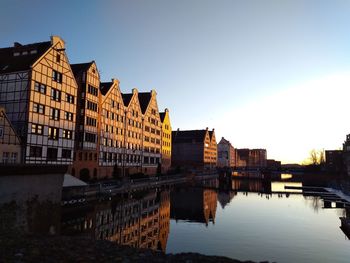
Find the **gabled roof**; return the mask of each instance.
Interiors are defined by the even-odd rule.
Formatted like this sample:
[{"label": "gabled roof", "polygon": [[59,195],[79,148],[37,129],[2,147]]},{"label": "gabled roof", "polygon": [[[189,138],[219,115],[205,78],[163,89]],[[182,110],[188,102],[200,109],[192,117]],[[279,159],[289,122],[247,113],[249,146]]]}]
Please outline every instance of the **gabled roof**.
[{"label": "gabled roof", "polygon": [[151,92],[140,92],[139,94],[138,92],[138,97],[140,105],[141,110],[143,114],[145,113],[149,104],[151,100],[152,96]]},{"label": "gabled roof", "polygon": [[104,83],[100,83],[100,90],[102,95],[106,95],[112,86],[113,84],[113,82],[102,82]]},{"label": "gabled roof", "polygon": [[207,130],[203,129],[205,130],[195,130],[179,131],[181,130],[173,131],[172,134],[172,139],[174,143],[185,143],[200,142],[204,142]]},{"label": "gabled roof", "polygon": [[78,75],[79,73],[87,71],[91,66],[94,62],[95,61],[90,61],[92,62],[83,63],[71,64],[72,72],[73,70],[74,75]]},{"label": "gabled roof", "polygon": [[163,123],[164,121],[165,115],[166,117],[166,112],[159,112],[161,122]]},{"label": "gabled roof", "polygon": [[123,101],[125,106],[127,107],[129,104],[133,96],[133,93],[130,93],[124,94],[122,92],[121,96],[122,94]]},{"label": "gabled roof", "polygon": [[214,133],[214,131],[209,131],[209,136],[211,141],[212,139],[212,137]]},{"label": "gabled roof", "polygon": [[230,144],[230,142],[223,137],[222,138],[219,143],[220,144]]},{"label": "gabled roof", "polygon": [[[3,73],[14,72],[18,71],[29,70],[32,65],[51,47],[51,40],[46,42],[42,42],[25,45],[20,44],[16,42],[13,47],[3,48],[0,49],[0,74]],[[13,55],[16,54],[16,56]]]}]

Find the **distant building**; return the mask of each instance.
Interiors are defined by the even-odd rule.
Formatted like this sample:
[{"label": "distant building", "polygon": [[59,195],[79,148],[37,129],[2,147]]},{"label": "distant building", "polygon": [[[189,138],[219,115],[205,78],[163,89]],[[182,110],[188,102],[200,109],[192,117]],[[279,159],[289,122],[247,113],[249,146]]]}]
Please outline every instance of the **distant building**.
[{"label": "distant building", "polygon": [[161,153],[162,159],[161,163],[162,167],[162,173],[165,173],[170,169],[171,165],[171,154],[172,134],[172,130],[170,120],[169,111],[170,110],[166,109],[164,110],[166,111],[158,113],[160,114],[160,118],[162,125],[162,138]]},{"label": "distant building", "polygon": [[0,107],[0,160],[0,164],[19,163],[20,163],[21,157],[21,149],[20,140],[16,133],[15,129],[12,126],[6,115],[4,108]]},{"label": "distant building", "polygon": [[266,164],[269,169],[276,170],[280,170],[281,168],[281,161],[277,161],[272,159],[267,159],[266,162]]},{"label": "distant building", "polygon": [[177,167],[195,168],[204,169],[213,168],[217,166],[217,146],[216,142],[214,128],[211,132],[207,129],[203,130],[192,130],[182,131],[178,130],[172,132],[172,166]]},{"label": "distant building", "polygon": [[326,150],[325,153],[325,159],[326,168],[328,171],[335,172],[341,172],[343,169],[344,164],[343,163],[343,151],[341,150]]},{"label": "distant building", "polygon": [[350,134],[348,134],[344,143],[343,144],[343,160],[345,172],[346,172],[349,177],[350,175]]},{"label": "distant building", "polygon": [[222,138],[218,144],[217,147],[218,153],[217,164],[218,162],[218,167],[233,167],[236,165],[235,156],[235,150],[231,143],[223,137]]},{"label": "distant building", "polygon": [[267,154],[266,149],[249,149],[246,148],[242,149],[236,149],[236,166],[239,167],[258,168],[262,168],[267,166]]}]

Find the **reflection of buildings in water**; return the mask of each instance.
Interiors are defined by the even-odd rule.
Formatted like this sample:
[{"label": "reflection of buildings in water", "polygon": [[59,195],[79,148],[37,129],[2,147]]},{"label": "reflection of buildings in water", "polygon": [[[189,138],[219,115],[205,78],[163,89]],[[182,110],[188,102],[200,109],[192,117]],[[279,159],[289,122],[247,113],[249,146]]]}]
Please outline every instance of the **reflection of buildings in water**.
[{"label": "reflection of buildings in water", "polygon": [[154,190],[149,192],[137,192],[128,198],[103,202],[103,203],[92,204],[84,208],[80,207],[65,209],[62,224],[63,231],[69,234],[86,234],[98,239],[106,239],[124,245],[128,245],[133,247],[157,249],[165,251],[169,229],[170,211],[170,200],[168,191],[158,192]]},{"label": "reflection of buildings in water", "polygon": [[256,192],[271,193],[271,181],[267,180],[239,180],[236,179],[232,180],[232,190],[235,191],[239,191]]},{"label": "reflection of buildings in water", "polygon": [[214,223],[215,219],[217,204],[217,195],[216,191],[212,190],[205,189],[199,188],[187,188],[183,189],[178,189],[175,191],[171,192],[171,218],[178,220],[187,220],[192,222],[196,222],[205,223],[207,226],[210,221]]},{"label": "reflection of buildings in water", "polygon": [[222,208],[224,209],[227,204],[229,204],[234,197],[237,193],[232,191],[220,191],[218,194],[218,200]]}]

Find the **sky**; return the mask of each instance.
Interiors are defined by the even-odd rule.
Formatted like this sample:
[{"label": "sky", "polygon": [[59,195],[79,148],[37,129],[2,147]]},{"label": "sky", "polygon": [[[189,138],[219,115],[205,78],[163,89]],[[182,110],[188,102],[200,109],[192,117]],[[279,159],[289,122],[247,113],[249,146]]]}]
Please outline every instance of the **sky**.
[{"label": "sky", "polygon": [[301,162],[308,157],[311,149],[339,149],[350,131],[350,1],[272,0],[241,1],[229,0],[182,0],[170,1],[166,0],[84,1],[38,1],[0,0],[1,8],[0,47],[12,46],[15,41],[24,44],[45,41],[52,35],[58,35],[65,40],[67,53],[71,64],[96,60],[103,82],[114,78],[119,78],[122,92],[130,92],[135,86],[140,91],[157,90],[159,111],[169,108],[173,130],[215,128],[217,142],[224,136],[237,148],[266,148],[268,157],[287,163]]}]

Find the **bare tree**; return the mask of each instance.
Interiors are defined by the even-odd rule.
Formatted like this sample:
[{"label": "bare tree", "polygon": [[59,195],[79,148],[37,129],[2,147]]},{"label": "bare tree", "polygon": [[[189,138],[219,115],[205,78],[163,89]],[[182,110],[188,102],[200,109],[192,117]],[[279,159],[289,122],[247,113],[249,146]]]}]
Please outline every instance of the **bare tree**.
[{"label": "bare tree", "polygon": [[325,163],[325,156],[324,149],[320,150],[312,149],[309,154],[309,157],[305,163],[306,164],[319,165]]}]

